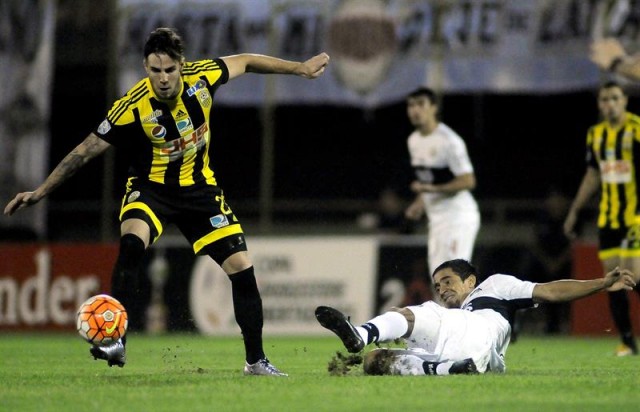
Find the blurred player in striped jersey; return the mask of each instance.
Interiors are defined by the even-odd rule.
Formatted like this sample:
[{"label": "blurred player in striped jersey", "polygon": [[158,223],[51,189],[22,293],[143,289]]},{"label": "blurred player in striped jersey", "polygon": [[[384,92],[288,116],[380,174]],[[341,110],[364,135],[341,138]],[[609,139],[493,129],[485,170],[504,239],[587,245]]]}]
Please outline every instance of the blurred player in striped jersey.
[{"label": "blurred player in striped jersey", "polygon": [[[618,266],[640,274],[640,226],[638,176],[640,172],[640,117],[627,111],[627,95],[617,82],[609,81],[601,86],[598,93],[598,107],[603,120],[589,129],[587,136],[587,169],[565,220],[564,231],[571,239],[576,236],[574,229],[581,210],[596,193],[600,191],[599,213],[597,223],[599,234],[599,257],[606,273]],[[621,342],[616,351],[617,356],[636,355],[638,351],[632,328],[629,310],[628,294],[625,290],[609,293],[610,310],[616,327],[620,333]]]},{"label": "blurred player in striped jersey", "polygon": [[[227,82],[247,73],[288,74],[313,79],[322,75],[329,61],[329,55],[321,53],[304,62],[295,62],[258,54],[241,54],[192,62],[185,61],[182,39],[174,29],[158,28],[149,35],[144,46],[143,62],[147,77],[141,80],[113,105],[106,117],[87,138],[66,156],[42,184],[32,192],[19,193],[6,207],[4,213],[10,215],[41,200],[90,160],[106,151],[112,145],[123,151],[129,162],[129,177],[120,213],[121,227],[120,249],[112,277],[111,294],[128,307],[136,296],[136,280],[146,249],[158,239],[168,224],[175,224],[191,244],[195,254],[208,255],[221,266],[231,281],[235,317],[243,335],[246,359],[244,375],[286,376],[269,362],[264,352],[262,339],[263,311],[261,298],[242,228],[218,185],[211,165],[212,155],[211,135],[215,127],[210,121],[215,91]],[[90,348],[93,358],[106,360],[109,365],[125,366],[125,340],[106,346]]]}]

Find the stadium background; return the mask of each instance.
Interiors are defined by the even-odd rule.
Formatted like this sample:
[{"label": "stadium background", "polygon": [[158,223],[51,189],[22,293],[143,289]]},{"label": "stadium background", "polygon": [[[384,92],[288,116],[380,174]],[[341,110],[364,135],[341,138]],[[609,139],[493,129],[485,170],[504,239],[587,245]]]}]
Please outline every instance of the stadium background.
[{"label": "stadium background", "polygon": [[[375,223],[380,210],[380,194],[391,187],[405,203],[410,196],[406,188],[411,177],[405,143],[410,130],[402,97],[407,90],[397,89],[395,97],[378,104],[293,103],[261,104],[220,104],[214,112],[213,144],[220,155],[213,160],[217,176],[250,238],[259,244],[321,235],[326,243],[334,243],[348,235],[373,241],[371,273],[346,286],[356,289],[366,283],[374,292],[367,296],[359,295],[365,302],[361,319],[384,303],[383,285],[388,278],[398,278],[406,295],[414,274],[424,270],[424,223],[381,230]],[[443,90],[441,118],[464,137],[477,173],[478,187],[474,192],[481,206],[483,219],[475,259],[482,271],[520,272],[545,197],[552,187],[572,197],[584,171],[584,140],[587,128],[598,120],[594,91],[602,77],[593,66],[582,86],[520,90],[514,89]],[[123,63],[100,45],[112,44],[115,1],[91,2],[60,0],[55,3],[54,68],[50,95],[49,146],[44,163],[50,169],[100,122],[116,91],[112,62]],[[106,248],[108,257],[117,238],[116,212],[126,172],[118,163],[117,153],[94,161],[50,196],[46,209],[46,230],[41,232],[2,221],[0,232],[2,241],[3,281],[14,276],[19,259],[13,247],[36,248],[23,254],[28,258],[37,255],[36,244],[54,251],[70,242]],[[168,329],[193,329],[193,316],[187,309],[189,271],[193,264],[176,234],[169,231],[147,260],[147,270],[158,256],[165,256],[171,264],[169,286],[162,296],[170,310]],[[557,3],[566,17],[566,30],[554,32],[558,39],[570,39],[588,68],[587,46],[594,29],[577,24],[595,3],[614,9],[624,2],[585,2],[566,1]],[[624,41],[632,44],[636,24],[634,2],[627,2],[628,10],[617,11],[626,23],[616,27]],[[153,295],[152,281],[144,277],[147,287],[133,316],[134,327],[145,328],[145,310]],[[518,2],[462,1],[443,2],[464,10],[498,9]],[[594,203],[584,217],[583,246],[592,253]],[[273,154],[272,180],[265,190],[264,150]],[[8,294],[4,294],[2,329],[14,327],[7,322]],[[24,306],[36,305],[38,286],[34,286],[31,298],[26,294]],[[630,111],[640,108],[636,91],[631,88]],[[33,263],[16,278],[21,281],[38,270]],[[263,139],[270,127],[274,145],[265,150]],[[23,2],[41,7],[50,1]],[[356,272],[364,263],[351,262]],[[293,257],[304,260],[307,250]],[[16,21],[25,16],[15,12]],[[80,255],[81,251],[60,252]]]}]

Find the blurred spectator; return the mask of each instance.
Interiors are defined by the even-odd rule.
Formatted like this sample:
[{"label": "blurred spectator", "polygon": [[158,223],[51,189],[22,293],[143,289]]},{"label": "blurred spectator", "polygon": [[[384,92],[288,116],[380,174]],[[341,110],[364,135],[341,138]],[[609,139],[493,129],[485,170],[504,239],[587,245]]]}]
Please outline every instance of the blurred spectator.
[{"label": "blurred spectator", "polygon": [[[548,282],[569,277],[571,273],[571,243],[564,233],[563,228],[564,219],[569,209],[570,199],[559,190],[552,188],[549,192],[539,213],[535,226],[535,238],[534,243],[525,256],[522,272],[528,281],[537,282]],[[569,304],[565,303],[545,303],[541,304],[545,317],[544,333],[559,333],[562,329],[561,325],[568,320]]]}]

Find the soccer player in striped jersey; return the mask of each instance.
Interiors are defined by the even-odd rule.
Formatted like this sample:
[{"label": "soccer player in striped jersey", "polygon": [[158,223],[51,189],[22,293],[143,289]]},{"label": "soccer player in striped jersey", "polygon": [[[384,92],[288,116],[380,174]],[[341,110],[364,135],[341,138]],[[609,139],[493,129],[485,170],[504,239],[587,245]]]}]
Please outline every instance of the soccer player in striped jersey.
[{"label": "soccer player in striped jersey", "polygon": [[[627,111],[627,96],[622,87],[611,80],[600,87],[597,100],[602,121],[589,129],[587,135],[587,166],[586,171],[564,223],[564,231],[571,239],[576,236],[574,229],[580,211],[595,194],[600,191],[599,213],[597,223],[599,234],[599,257],[606,273],[618,266],[640,274],[640,228],[638,176],[640,172],[640,117]],[[622,342],[616,349],[617,356],[636,355],[638,351],[630,320],[628,294],[625,290],[609,293],[609,303],[612,316]]]},{"label": "soccer player in striped jersey", "polygon": [[[228,275],[231,282],[235,317],[243,336],[246,356],[245,375],[286,376],[269,362],[264,352],[262,339],[263,317],[262,302],[240,222],[229,206],[221,189],[217,184],[211,164],[211,134],[215,128],[210,121],[214,94],[219,87],[246,73],[295,75],[312,80],[322,75],[329,61],[327,53],[321,53],[303,62],[295,62],[258,54],[242,54],[192,62],[185,61],[182,39],[173,28],[158,28],[149,35],[144,46],[144,68],[148,76],[137,83],[121,98],[115,102],[106,117],[88,137],[63,159],[43,183],[32,192],[18,193],[3,211],[9,215],[42,199],[90,160],[103,153],[112,145],[123,151],[129,160],[129,177],[120,212],[121,228],[120,250],[113,273],[111,294],[126,306],[135,298],[135,280],[145,252],[161,235],[166,225],[175,224],[191,244],[195,254],[206,254],[219,264]],[[91,347],[93,357],[106,360],[109,365],[124,366],[126,341],[120,341],[108,347]]]},{"label": "soccer player in striped jersey", "polygon": [[614,269],[601,279],[583,280],[564,279],[545,283],[534,283],[521,280],[511,275],[499,274],[492,275],[478,285],[479,273],[467,260],[455,259],[441,264],[433,273],[436,293],[444,306],[431,301],[418,305],[392,309],[359,326],[354,326],[345,315],[332,307],[320,306],[316,309],[316,317],[320,324],[336,334],[350,353],[361,352],[367,345],[403,339],[408,348],[386,348],[374,349],[364,355],[364,373],[372,375],[438,375],[467,374],[491,372],[502,373],[506,371],[505,356],[509,344],[514,315],[518,309],[534,307],[540,302],[562,302],[574,300],[605,290],[629,290],[637,284],[631,271]]},{"label": "soccer player in striped jersey", "polygon": [[428,227],[427,241],[429,274],[442,262],[456,258],[471,259],[475,241],[480,225],[480,215],[476,201],[470,191],[475,188],[476,182],[474,171],[464,140],[452,129],[437,119],[438,106],[435,93],[430,88],[422,87],[410,93],[407,98],[407,113],[414,130],[407,139],[408,149],[412,166],[415,172],[416,180],[412,182],[411,189],[416,195],[415,199],[404,212],[408,219],[417,220],[426,214]]}]

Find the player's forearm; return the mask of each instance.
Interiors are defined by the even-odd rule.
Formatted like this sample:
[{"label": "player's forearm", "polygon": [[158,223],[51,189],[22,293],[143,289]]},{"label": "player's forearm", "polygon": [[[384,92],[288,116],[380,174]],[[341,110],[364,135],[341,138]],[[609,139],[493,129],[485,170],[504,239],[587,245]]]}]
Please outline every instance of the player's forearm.
[{"label": "player's forearm", "polygon": [[92,134],[69,153],[63,159],[50,174],[44,182],[34,191],[37,199],[43,198],[49,194],[73,175],[88,162],[95,157],[103,153],[110,145]]},{"label": "player's forearm", "polygon": [[265,74],[297,74],[298,70],[302,63],[280,59],[275,57],[255,54],[246,54],[246,71],[249,72]]},{"label": "player's forearm", "polygon": [[600,180],[598,172],[592,168],[588,168],[588,170],[583,179],[580,186],[575,198],[572,203],[570,209],[574,213],[578,213],[597,191],[600,185]]},{"label": "player's forearm", "polygon": [[585,280],[561,280],[538,284],[534,287],[533,297],[536,302],[566,302],[588,296],[606,289],[607,287],[604,278],[599,279]]},{"label": "player's forearm", "polygon": [[471,190],[475,188],[476,184],[476,180],[474,174],[467,174],[463,175],[457,176],[449,182],[441,184],[433,184],[419,183],[417,188],[419,192],[451,193],[455,193],[464,190]]}]

